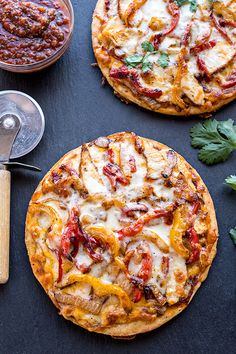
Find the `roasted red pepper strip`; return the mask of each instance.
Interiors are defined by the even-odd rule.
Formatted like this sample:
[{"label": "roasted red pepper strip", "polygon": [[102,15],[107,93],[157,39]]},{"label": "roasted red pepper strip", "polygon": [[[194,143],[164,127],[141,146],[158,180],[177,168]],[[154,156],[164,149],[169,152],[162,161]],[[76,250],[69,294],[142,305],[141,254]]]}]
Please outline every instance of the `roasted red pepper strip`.
[{"label": "roasted red pepper strip", "polygon": [[192,215],[196,215],[200,207],[200,202],[199,201],[195,203],[193,207],[192,214]]},{"label": "roasted red pepper strip", "polygon": [[160,210],[155,210],[142,216],[137,220],[134,222],[129,226],[125,227],[118,232],[119,236],[119,239],[123,239],[121,238],[126,237],[134,236],[140,232],[141,232],[145,224],[154,219],[164,217],[168,219],[172,217],[171,216],[174,214],[170,211]]},{"label": "roasted red pepper strip", "polygon": [[210,16],[214,26],[219,32],[222,36],[229,44],[233,44],[233,42],[229,36],[228,35],[225,29],[221,26],[219,21],[216,16],[215,16],[212,12]]},{"label": "roasted red pepper strip", "polygon": [[130,171],[133,173],[137,171],[135,158],[132,156],[130,156],[129,161]]},{"label": "roasted red pepper strip", "polygon": [[130,82],[132,83],[136,90],[139,93],[152,98],[158,98],[162,95],[162,91],[159,89],[152,89],[142,86],[142,85],[139,80],[139,76],[138,72],[134,69],[133,68],[130,72]]},{"label": "roasted red pepper strip", "polygon": [[137,92],[146,96],[153,98],[157,98],[161,96],[162,95],[162,91],[158,89],[151,89],[143,86],[140,81],[140,75],[136,69],[132,69],[130,70],[125,66],[121,66],[123,67],[117,68],[118,69],[112,68],[110,71],[110,77],[116,79],[127,79],[134,87]]},{"label": "roasted red pepper strip", "polygon": [[187,232],[187,234],[190,244],[192,251],[191,249],[191,254],[188,260],[187,261],[188,264],[190,264],[198,260],[199,259],[200,251],[201,248],[199,243],[199,239],[197,233],[194,228],[195,227],[191,227]]},{"label": "roasted red pepper strip", "polygon": [[133,302],[136,303],[140,301],[142,297],[142,292],[139,288],[135,287],[134,289],[133,296]]},{"label": "roasted red pepper strip", "polygon": [[121,79],[128,78],[129,76],[130,71],[127,66],[123,66],[119,68],[112,68],[110,71],[110,77],[116,79]]},{"label": "roasted red pepper strip", "polygon": [[138,136],[134,133],[133,132],[131,133],[134,140],[135,150],[140,154],[142,154],[144,151],[144,147],[142,141],[139,136]]},{"label": "roasted red pepper strip", "polygon": [[219,24],[223,27],[227,26],[231,27],[236,28],[236,22],[234,21],[222,19],[219,19]]},{"label": "roasted red pepper strip", "polygon": [[117,184],[117,182],[122,183],[120,184],[125,185],[129,184],[129,179],[125,177],[122,171],[118,165],[113,163],[108,163],[107,165],[103,167],[103,172],[105,176],[107,176],[110,182],[113,189],[116,190]]},{"label": "roasted red pepper strip", "polygon": [[230,88],[235,86],[236,84],[236,78],[235,80],[229,81],[227,81],[221,84],[221,87],[227,89],[225,88]]},{"label": "roasted red pepper strip", "polygon": [[75,210],[76,209],[72,209],[70,217],[66,227],[62,235],[61,242],[61,249],[62,255],[67,258],[70,252],[71,241],[70,239],[71,237],[78,238],[78,216]]},{"label": "roasted red pepper strip", "polygon": [[[124,262],[127,268],[126,272],[125,273],[128,279],[131,283],[135,284],[133,301],[136,302],[140,301],[142,297],[142,293],[144,293],[139,289],[138,285],[139,286],[143,287],[144,283],[148,281],[151,276],[152,272],[153,262],[152,255],[149,247],[148,244],[140,244],[137,248],[136,250],[132,250],[128,251],[125,257],[125,261]],[[128,269],[129,263],[131,259],[135,254],[136,253],[140,253],[142,257],[141,266],[141,267],[137,275],[131,275]]]},{"label": "roasted red pepper strip", "polygon": [[205,74],[206,79],[209,81],[211,79],[211,75],[208,70],[203,59],[201,59],[198,55],[197,59],[197,63],[198,67],[200,70],[201,71]]},{"label": "roasted red pepper strip", "polygon": [[213,48],[216,44],[216,41],[214,40],[212,40],[208,42],[204,42],[191,48],[191,53],[197,54],[207,49]]},{"label": "roasted red pepper strip", "polygon": [[[94,251],[94,248],[102,245],[96,240],[88,235],[82,228],[79,218],[78,213],[78,209],[72,209],[70,217],[66,227],[62,235],[60,249],[58,253],[58,261],[59,265],[58,274],[58,283],[61,279],[63,274],[62,269],[62,256],[73,262],[73,258],[77,255],[79,247],[79,242],[81,242],[88,253],[91,259],[92,259],[96,262],[100,262],[104,259],[102,256]],[[70,250],[71,246],[73,246],[73,251]]]},{"label": "roasted red pepper strip", "polygon": [[163,256],[162,259],[161,265],[161,269],[165,277],[167,277],[167,276],[169,272],[169,257],[165,256]]},{"label": "roasted red pepper strip", "polygon": [[169,0],[168,5],[168,10],[170,14],[172,17],[170,25],[170,27],[166,29],[162,32],[154,36],[153,45],[156,51],[157,50],[158,50],[160,44],[163,37],[169,34],[174,31],[178,24],[180,16],[180,11],[179,7],[174,0]]},{"label": "roasted red pepper strip", "polygon": [[151,252],[149,246],[146,244],[144,244],[139,247],[142,248],[142,257],[141,268],[138,273],[138,277],[142,279],[144,281],[142,282],[147,282],[149,279],[152,273],[152,266],[153,262]]},{"label": "roasted red pepper strip", "polygon": [[162,36],[166,36],[166,35],[171,33],[176,27],[179,21],[180,15],[180,11],[179,7],[176,3],[175,1],[170,0],[168,4],[168,10],[172,17],[171,23],[169,29],[167,29],[162,32]]},{"label": "roasted red pepper strip", "polygon": [[236,80],[236,70],[233,70],[231,74],[226,78],[226,81],[232,81]]},{"label": "roasted red pepper strip", "polygon": [[107,152],[108,154],[108,158],[110,162],[110,163],[114,163],[114,160],[115,156],[114,152],[110,147]]},{"label": "roasted red pepper strip", "polygon": [[187,45],[191,34],[192,22],[190,22],[186,27],[186,29],[184,33],[183,38],[181,40],[181,44],[182,46],[186,46]]}]

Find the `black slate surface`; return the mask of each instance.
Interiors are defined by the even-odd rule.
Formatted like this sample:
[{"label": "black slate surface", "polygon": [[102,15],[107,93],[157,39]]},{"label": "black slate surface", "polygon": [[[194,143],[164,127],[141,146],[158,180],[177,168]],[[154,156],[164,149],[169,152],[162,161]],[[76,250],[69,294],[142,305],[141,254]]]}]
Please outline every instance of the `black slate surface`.
[{"label": "black slate surface", "polygon": [[[211,167],[207,167],[197,160],[197,151],[190,147],[189,130],[198,119],[177,119],[148,112],[133,105],[125,105],[114,96],[110,87],[101,88],[101,74],[99,70],[90,66],[94,59],[91,47],[90,32],[91,15],[97,0],[83,1],[73,0],[76,17],[75,33],[71,47],[62,59],[52,67],[42,72],[31,75],[26,75],[0,72],[0,90],[12,89],[23,91],[33,96],[41,105],[46,117],[46,130],[42,142],[34,151],[21,160],[25,162],[41,166],[42,174],[35,174],[22,171],[15,172],[12,176],[11,256],[10,267],[10,281],[5,285],[0,287],[0,354],[74,353],[85,354],[115,353],[152,354],[157,353],[166,354],[235,353],[236,342],[235,337],[236,321],[235,283],[236,273],[236,250],[228,235],[228,230],[236,224],[236,193],[223,185],[224,179],[227,175],[236,173],[236,152],[227,162]],[[33,276],[27,257],[24,241],[24,225],[27,206],[31,196],[39,181],[55,162],[66,152],[96,137],[123,130],[134,131],[140,135],[155,139],[170,146],[181,154],[198,170],[209,189],[215,203],[220,232],[218,253],[207,280],[198,291],[191,304],[183,313],[161,328],[147,334],[138,336],[135,340],[126,342],[87,332],[60,317],[41,287]],[[214,115],[218,119],[235,118],[236,106],[232,103]]]}]

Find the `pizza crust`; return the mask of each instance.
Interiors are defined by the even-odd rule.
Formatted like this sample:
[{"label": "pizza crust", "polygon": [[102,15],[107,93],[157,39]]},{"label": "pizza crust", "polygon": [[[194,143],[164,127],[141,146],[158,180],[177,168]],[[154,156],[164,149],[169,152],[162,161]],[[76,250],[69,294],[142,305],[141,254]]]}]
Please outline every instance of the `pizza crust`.
[{"label": "pizza crust", "polygon": [[207,113],[212,113],[234,100],[236,97],[236,89],[234,92],[226,93],[217,99],[214,99],[212,102],[208,100],[204,105],[196,105],[189,103],[187,108],[183,110],[176,105],[166,102],[166,104],[162,106],[157,101],[151,100],[149,98],[133,92],[122,80],[116,80],[110,77],[110,66],[109,62],[110,58],[109,54],[105,54],[104,48],[100,44],[98,39],[101,32],[101,24],[100,19],[104,19],[104,0],[98,0],[93,16],[92,29],[92,43],[95,56],[99,67],[103,75],[107,81],[114,90],[114,94],[127,103],[134,103],[146,109],[156,112],[168,115],[182,116],[199,115],[207,116]]},{"label": "pizza crust", "polygon": [[[128,339],[138,334],[153,330],[161,326],[183,311],[188,305],[202,283],[206,278],[215,256],[218,236],[218,229],[213,202],[207,188],[196,171],[185,160],[182,156],[176,153],[180,162],[190,171],[200,178],[200,185],[204,187],[204,191],[202,196],[211,221],[209,232],[212,236],[213,241],[208,259],[209,260],[208,265],[202,273],[195,286],[192,295],[188,301],[175,305],[169,307],[164,314],[156,318],[153,322],[140,320],[135,322],[113,325],[106,328],[99,329],[95,329],[96,332],[123,339]],[[38,253],[36,249],[31,230],[31,218],[28,212],[26,220],[25,240],[28,253],[33,273],[48,295],[56,307],[61,311],[61,308],[55,297],[54,291],[52,291],[53,281],[43,267],[46,257],[41,253],[41,260],[35,260],[35,255]],[[42,194],[42,188],[43,182],[47,180],[53,170],[57,169],[60,165],[66,161],[69,161],[72,156],[80,156],[81,147],[69,152],[58,161],[45,176],[38,186],[31,200],[30,205],[34,200],[38,198],[38,194]],[[62,314],[65,318],[86,329],[93,331],[94,329],[88,326],[85,320],[77,321],[72,317],[68,316],[64,313]],[[153,140],[145,138],[145,141],[151,143],[155,148],[160,149],[166,148],[166,146]],[[112,134],[109,138],[118,139],[127,133],[121,133]]]}]

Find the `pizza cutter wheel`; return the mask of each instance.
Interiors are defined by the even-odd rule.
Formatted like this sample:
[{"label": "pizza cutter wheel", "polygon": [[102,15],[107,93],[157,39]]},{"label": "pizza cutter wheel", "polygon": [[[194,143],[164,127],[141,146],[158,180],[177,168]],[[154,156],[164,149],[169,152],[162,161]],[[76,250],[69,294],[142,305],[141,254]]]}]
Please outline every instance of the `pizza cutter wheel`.
[{"label": "pizza cutter wheel", "polygon": [[9,261],[10,227],[10,186],[11,174],[9,169],[14,168],[23,168],[41,172],[39,168],[10,160],[23,156],[33,150],[38,144],[43,136],[45,125],[44,115],[40,107],[36,101],[29,96],[21,92],[15,91],[2,91],[0,94],[0,284],[7,283],[9,276]]}]

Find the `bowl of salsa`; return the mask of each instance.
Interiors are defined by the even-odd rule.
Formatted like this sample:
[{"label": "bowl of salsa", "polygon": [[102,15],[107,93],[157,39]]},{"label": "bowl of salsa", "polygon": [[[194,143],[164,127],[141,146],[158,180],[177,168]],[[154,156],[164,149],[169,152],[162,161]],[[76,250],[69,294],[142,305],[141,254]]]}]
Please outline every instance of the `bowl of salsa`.
[{"label": "bowl of salsa", "polygon": [[68,47],[72,37],[74,22],[74,14],[72,5],[70,0],[32,0],[28,1],[16,0],[0,0],[0,68],[10,71],[17,72],[33,72],[43,69],[56,62],[65,52]]}]

